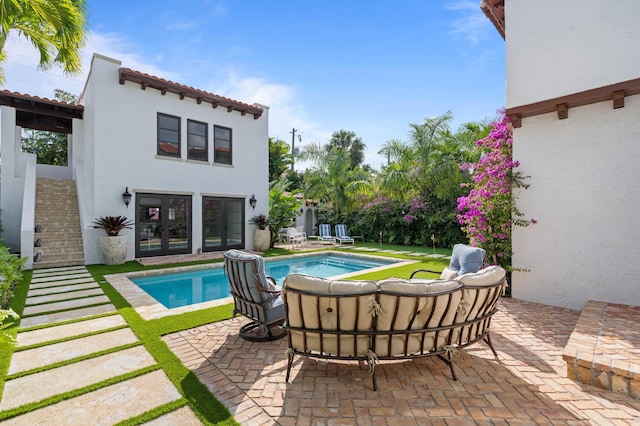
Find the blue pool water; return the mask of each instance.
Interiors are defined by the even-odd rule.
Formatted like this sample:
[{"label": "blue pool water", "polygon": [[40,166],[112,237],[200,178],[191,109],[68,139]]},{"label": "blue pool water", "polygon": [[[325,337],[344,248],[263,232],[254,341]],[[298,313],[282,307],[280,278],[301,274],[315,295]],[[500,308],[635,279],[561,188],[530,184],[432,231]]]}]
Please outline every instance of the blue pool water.
[{"label": "blue pool water", "polygon": [[[130,280],[167,308],[174,308],[229,297],[229,282],[221,267],[201,269],[185,272],[157,274],[138,277],[130,277]],[[361,257],[332,254],[320,254],[316,255],[276,260],[265,260],[265,268],[266,274],[272,276],[280,286],[289,273],[301,273],[324,278],[365,270],[394,263],[395,260],[380,260]]]}]

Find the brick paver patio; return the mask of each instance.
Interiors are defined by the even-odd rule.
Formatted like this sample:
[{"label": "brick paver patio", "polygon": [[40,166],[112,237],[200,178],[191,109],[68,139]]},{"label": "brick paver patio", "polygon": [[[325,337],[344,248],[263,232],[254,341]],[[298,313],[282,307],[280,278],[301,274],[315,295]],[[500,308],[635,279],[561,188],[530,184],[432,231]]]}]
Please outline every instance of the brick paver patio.
[{"label": "brick paver patio", "polygon": [[576,311],[504,298],[492,324],[493,340],[500,359],[495,359],[486,345],[479,343],[462,352],[456,359],[457,382],[451,379],[449,368],[437,359],[381,363],[377,368],[379,392],[373,392],[367,369],[354,363],[329,362],[299,357],[295,360],[290,383],[286,383],[285,339],[266,343],[245,342],[238,335],[239,327],[247,320],[240,317],[165,336],[165,340],[172,350],[200,379],[242,424],[323,425],[508,424],[627,425],[640,424],[640,401],[631,397],[581,384],[566,378],[567,367],[561,356],[580,313]]}]

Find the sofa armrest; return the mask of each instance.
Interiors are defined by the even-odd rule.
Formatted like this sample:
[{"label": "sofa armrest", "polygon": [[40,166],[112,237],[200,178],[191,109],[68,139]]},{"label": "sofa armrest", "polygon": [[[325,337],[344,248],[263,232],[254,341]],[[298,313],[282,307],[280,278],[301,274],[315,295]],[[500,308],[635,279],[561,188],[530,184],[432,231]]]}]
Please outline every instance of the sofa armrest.
[{"label": "sofa armrest", "polygon": [[410,276],[410,279],[414,278],[415,275],[419,273],[424,273],[422,272],[437,274],[439,277],[441,273],[442,272],[426,269],[420,269],[413,271]]}]

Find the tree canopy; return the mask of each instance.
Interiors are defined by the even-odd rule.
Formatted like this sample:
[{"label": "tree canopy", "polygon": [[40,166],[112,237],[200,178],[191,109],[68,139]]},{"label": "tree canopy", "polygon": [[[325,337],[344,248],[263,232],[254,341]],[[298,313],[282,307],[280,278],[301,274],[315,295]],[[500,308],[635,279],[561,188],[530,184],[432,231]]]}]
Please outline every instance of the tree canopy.
[{"label": "tree canopy", "polygon": [[[39,52],[40,57],[39,66],[43,69],[48,69],[55,64],[60,64],[67,73],[78,73],[81,69],[80,50],[85,44],[87,5],[85,0],[0,0],[0,63],[6,59],[6,52],[4,47],[10,32],[14,31],[29,40]],[[0,84],[4,84],[4,75],[0,67]]]}]

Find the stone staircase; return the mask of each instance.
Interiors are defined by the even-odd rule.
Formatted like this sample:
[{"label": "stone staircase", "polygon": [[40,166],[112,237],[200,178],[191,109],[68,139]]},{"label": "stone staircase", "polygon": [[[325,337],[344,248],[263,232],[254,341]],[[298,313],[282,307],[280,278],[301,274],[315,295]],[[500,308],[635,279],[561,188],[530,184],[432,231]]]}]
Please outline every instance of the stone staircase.
[{"label": "stone staircase", "polygon": [[84,265],[83,243],[79,215],[78,200],[75,181],[58,179],[38,178],[36,182],[36,191],[35,214],[36,233],[34,235],[34,269],[63,266]]}]

